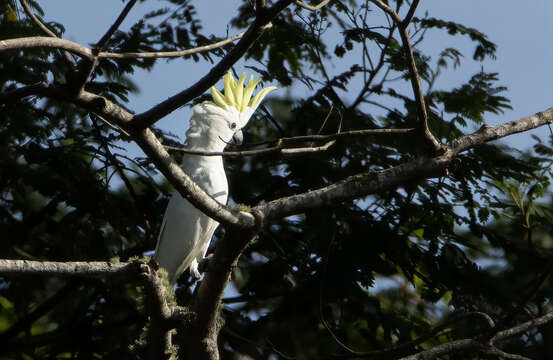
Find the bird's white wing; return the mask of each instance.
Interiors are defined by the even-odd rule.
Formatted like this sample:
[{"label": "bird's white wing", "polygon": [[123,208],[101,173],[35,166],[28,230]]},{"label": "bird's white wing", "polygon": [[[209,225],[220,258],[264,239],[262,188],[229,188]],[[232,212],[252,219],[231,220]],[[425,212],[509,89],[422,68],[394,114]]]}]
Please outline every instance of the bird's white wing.
[{"label": "bird's white wing", "polygon": [[199,236],[201,233],[201,212],[186,200],[178,193],[175,192],[172,196],[167,207],[163,221],[162,228],[159,236],[154,259],[168,272],[171,283],[176,282],[176,275],[181,267],[184,267],[183,271],[191,262],[190,255],[195,245],[199,240]]},{"label": "bird's white wing", "polygon": [[[179,194],[175,192],[172,196],[166,210],[156,248],[154,258],[168,273],[170,282],[174,284],[182,272],[189,268],[195,277],[200,277],[197,267],[200,260],[204,257],[214,232],[217,227],[218,223],[201,212]],[[228,187],[222,164],[219,172],[211,169],[196,168],[191,177],[199,185],[219,202],[226,203]]]}]

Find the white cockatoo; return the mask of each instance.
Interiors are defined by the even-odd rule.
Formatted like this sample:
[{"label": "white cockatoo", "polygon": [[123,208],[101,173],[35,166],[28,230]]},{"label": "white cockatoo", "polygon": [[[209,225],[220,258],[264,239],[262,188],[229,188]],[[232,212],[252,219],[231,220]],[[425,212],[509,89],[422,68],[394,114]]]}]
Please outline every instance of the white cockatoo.
[{"label": "white cockatoo", "polygon": [[[246,76],[244,72],[237,83],[229,71],[224,77],[224,93],[219,92],[215,87],[211,88],[213,101],[205,101],[193,107],[193,113],[186,136],[186,145],[189,150],[209,152],[222,152],[229,142],[242,142],[242,129],[265,96],[277,87],[272,86],[263,89],[253,97],[253,91],[261,79],[254,80],[252,75],[246,87],[244,83]],[[162,224],[155,251],[154,259],[167,271],[170,282],[175,283],[179,276],[188,268],[196,278],[200,278],[198,263],[205,255],[213,234],[219,223],[201,212],[175,191],[172,196],[167,207]],[[221,156],[204,156],[185,154],[181,165],[184,172],[208,194],[222,204],[226,204],[228,196],[228,184]]]}]

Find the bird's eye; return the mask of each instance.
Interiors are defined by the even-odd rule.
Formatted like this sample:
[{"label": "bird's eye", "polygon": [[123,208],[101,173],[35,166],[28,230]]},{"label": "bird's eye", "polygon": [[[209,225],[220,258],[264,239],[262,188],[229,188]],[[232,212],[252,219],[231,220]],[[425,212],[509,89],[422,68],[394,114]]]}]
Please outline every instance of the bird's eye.
[{"label": "bird's eye", "polygon": [[232,129],[236,129],[237,125],[234,121],[232,124],[231,122],[230,128]]}]

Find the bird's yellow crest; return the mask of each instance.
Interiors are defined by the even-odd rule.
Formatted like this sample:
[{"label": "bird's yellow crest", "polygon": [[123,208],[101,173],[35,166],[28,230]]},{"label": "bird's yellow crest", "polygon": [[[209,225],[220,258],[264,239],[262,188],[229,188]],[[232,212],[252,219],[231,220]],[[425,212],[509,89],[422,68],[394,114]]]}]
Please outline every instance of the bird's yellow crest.
[{"label": "bird's yellow crest", "polygon": [[219,91],[213,86],[211,88],[212,97],[215,104],[226,110],[227,106],[235,107],[240,114],[247,108],[255,109],[269,92],[278,89],[274,86],[271,86],[264,88],[252,97],[255,88],[261,79],[254,79],[252,74],[246,87],[244,83],[246,76],[245,71],[236,82],[230,71],[224,76],[224,94]]}]

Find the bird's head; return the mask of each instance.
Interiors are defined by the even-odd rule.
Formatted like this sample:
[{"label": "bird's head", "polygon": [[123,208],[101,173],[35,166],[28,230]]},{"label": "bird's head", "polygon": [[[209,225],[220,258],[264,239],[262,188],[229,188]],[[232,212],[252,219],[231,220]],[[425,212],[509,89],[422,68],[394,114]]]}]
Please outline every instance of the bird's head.
[{"label": "bird's head", "polygon": [[[245,85],[246,73],[242,73],[237,83],[230,72],[224,76],[224,89],[223,94],[214,87],[211,87],[213,102],[208,101],[194,106],[194,114],[191,121],[195,121],[201,119],[206,120],[205,125],[209,127],[210,132],[217,135],[223,142],[228,143],[232,142],[241,143],[242,135],[241,129],[246,126],[250,118],[265,96],[271,91],[277,89],[273,85],[262,89],[254,96],[253,93],[260,79],[254,80],[253,75],[250,78],[249,82]],[[188,134],[189,137],[194,134]]]}]

